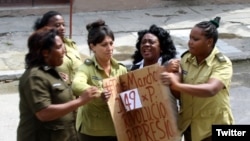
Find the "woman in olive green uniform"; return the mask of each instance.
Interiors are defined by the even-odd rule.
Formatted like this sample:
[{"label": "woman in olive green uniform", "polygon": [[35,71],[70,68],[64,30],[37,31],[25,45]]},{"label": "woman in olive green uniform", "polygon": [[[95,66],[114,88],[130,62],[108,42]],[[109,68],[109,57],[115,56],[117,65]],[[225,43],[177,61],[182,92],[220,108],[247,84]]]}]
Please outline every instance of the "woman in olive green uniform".
[{"label": "woman in olive green uniform", "polygon": [[63,64],[57,67],[57,69],[62,78],[70,85],[77,69],[82,63],[87,57],[88,56],[80,55],[80,54],[76,45],[75,42],[70,39],[65,37],[65,22],[62,16],[59,12],[53,11],[49,11],[42,16],[42,18],[37,19],[33,28],[36,30],[46,26],[54,27],[58,29],[59,33],[63,40],[66,52],[65,51],[65,56],[63,62]]},{"label": "woman in olive green uniform", "polygon": [[58,72],[55,68],[63,63],[63,59],[65,51],[63,42],[57,30],[53,28],[45,27],[34,32],[28,39],[28,47],[29,51],[26,56],[25,60],[26,64],[26,70],[20,79],[19,84],[20,104],[19,102],[20,119],[17,131],[17,141],[78,141],[77,133],[75,129],[75,110],[80,106],[86,103],[93,98],[95,98],[98,91],[97,87],[92,87],[81,93],[79,97],[75,100],[73,97],[71,88],[62,80]]},{"label": "woman in olive green uniform", "polygon": [[[111,94],[102,88],[102,80],[106,78],[117,76],[127,73],[127,69],[122,65],[121,65],[112,57],[114,46],[113,47],[114,37],[113,33],[102,19],[87,25],[88,35],[88,44],[90,49],[95,55],[90,59],[86,59],[83,65],[80,66],[76,74],[72,84],[72,89],[76,95],[81,94],[83,91],[92,86],[98,86],[100,93]],[[89,102],[88,104],[83,106],[78,109],[77,118],[77,129],[80,134],[82,141],[117,141],[115,130],[109,110],[108,106],[105,100],[100,97]]]},{"label": "woman in olive green uniform", "polygon": [[168,84],[170,81],[171,88],[180,92],[180,97],[181,107],[179,115],[179,127],[184,135],[185,141],[212,141],[212,124],[223,124],[228,125],[233,124],[234,121],[230,105],[229,92],[233,69],[232,68],[232,64],[229,58],[222,54],[215,45],[218,38],[218,33],[217,28],[219,25],[220,18],[218,17],[210,21],[204,21],[197,24],[192,28],[188,44],[189,46],[189,50],[183,54],[181,60],[182,74],[182,84],[177,80],[179,79],[175,74],[164,72],[162,75],[162,79],[163,83]]}]

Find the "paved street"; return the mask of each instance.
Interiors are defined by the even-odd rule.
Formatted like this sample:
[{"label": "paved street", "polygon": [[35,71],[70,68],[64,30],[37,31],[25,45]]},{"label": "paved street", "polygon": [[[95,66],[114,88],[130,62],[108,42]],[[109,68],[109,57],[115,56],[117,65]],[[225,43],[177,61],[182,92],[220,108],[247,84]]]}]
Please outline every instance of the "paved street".
[{"label": "paved street", "polygon": [[[250,49],[248,45],[250,42],[250,4],[220,5],[192,6],[186,6],[162,8],[136,10],[118,11],[111,11],[76,13],[73,14],[72,38],[77,44],[81,53],[85,55],[91,55],[88,48],[86,41],[87,32],[85,26],[88,23],[98,19],[104,19],[106,22],[115,33],[115,42],[114,57],[119,61],[125,64],[131,64],[131,55],[135,50],[135,45],[137,37],[137,31],[144,29],[148,29],[150,25],[155,24],[169,30],[178,51],[178,57],[185,50],[187,49],[187,41],[189,37],[190,29],[197,23],[204,20],[211,20],[217,16],[221,16],[221,23],[219,29],[219,39],[217,45],[221,52],[225,54],[233,60],[250,58]],[[40,16],[30,16],[14,17],[1,17],[0,24],[0,80],[7,79],[11,79],[19,76],[23,72],[24,66],[24,57],[27,52],[27,37],[31,34],[34,21]],[[67,29],[66,33],[69,34],[69,15],[64,14]]]},{"label": "paved street", "polygon": [[0,99],[1,114],[0,121],[0,141],[16,141],[16,130],[19,118],[17,117],[19,116],[18,107],[19,98],[17,93],[13,93],[15,94],[1,94]]},{"label": "paved street", "polygon": [[[187,41],[189,37],[189,32],[195,23],[205,20],[209,20],[217,16],[222,17],[219,33],[220,33],[217,47],[233,61],[234,71],[230,96],[233,113],[235,118],[236,124],[250,124],[250,113],[249,109],[250,105],[250,61],[249,63],[250,55],[250,1],[249,4],[221,5],[192,6],[174,7],[136,10],[118,11],[89,12],[83,13],[75,13],[73,16],[73,34],[72,38],[77,44],[81,52],[86,55],[90,55],[86,42],[86,37],[87,33],[85,27],[86,24],[100,18],[105,20],[115,33],[115,46],[114,57],[125,64],[131,64],[130,56],[134,52],[137,35],[136,32],[143,29],[148,29],[149,25],[156,24],[169,30],[173,38],[175,44],[180,55],[183,51],[187,49]],[[24,57],[27,51],[26,42],[28,37],[32,31],[32,27],[34,20],[39,16],[25,16],[21,17],[0,17],[0,105],[1,109],[0,116],[0,141],[16,141],[16,128],[18,121],[18,105],[19,99],[17,91],[18,81],[10,81],[13,79],[17,80],[24,70]],[[67,26],[69,19],[69,15],[64,15]],[[69,34],[69,29],[66,30]]]}]

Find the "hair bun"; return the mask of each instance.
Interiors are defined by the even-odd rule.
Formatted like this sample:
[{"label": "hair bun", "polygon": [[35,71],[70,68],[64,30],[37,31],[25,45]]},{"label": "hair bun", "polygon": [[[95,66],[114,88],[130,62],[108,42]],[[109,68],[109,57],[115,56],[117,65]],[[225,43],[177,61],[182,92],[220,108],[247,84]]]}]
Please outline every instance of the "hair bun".
[{"label": "hair bun", "polygon": [[219,27],[220,19],[222,18],[219,17],[217,17],[212,20],[210,20],[211,23],[216,26],[217,29]]},{"label": "hair bun", "polygon": [[86,25],[86,29],[89,31],[93,29],[94,28],[98,28],[102,26],[106,26],[105,21],[101,19],[97,20],[96,21]]}]

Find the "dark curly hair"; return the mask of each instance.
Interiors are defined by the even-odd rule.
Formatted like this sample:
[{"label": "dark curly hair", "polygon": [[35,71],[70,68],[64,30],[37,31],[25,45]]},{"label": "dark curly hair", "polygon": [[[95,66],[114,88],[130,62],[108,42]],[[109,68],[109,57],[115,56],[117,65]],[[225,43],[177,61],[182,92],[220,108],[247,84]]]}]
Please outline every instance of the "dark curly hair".
[{"label": "dark curly hair", "polygon": [[151,25],[149,29],[145,30],[142,30],[138,32],[138,38],[136,44],[136,50],[132,56],[133,62],[133,64],[135,64],[142,60],[143,58],[140,52],[140,47],[142,39],[145,34],[150,33],[156,36],[157,36],[158,40],[159,40],[161,52],[160,56],[162,56],[162,63],[163,63],[173,58],[175,58],[177,53],[176,48],[168,31],[164,30],[164,29],[153,24],[154,25]]}]

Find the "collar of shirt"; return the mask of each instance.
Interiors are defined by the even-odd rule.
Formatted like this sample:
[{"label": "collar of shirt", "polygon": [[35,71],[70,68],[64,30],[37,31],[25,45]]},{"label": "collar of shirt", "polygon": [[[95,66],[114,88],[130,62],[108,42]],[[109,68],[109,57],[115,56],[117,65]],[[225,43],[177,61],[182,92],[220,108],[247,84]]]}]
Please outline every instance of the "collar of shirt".
[{"label": "collar of shirt", "polygon": [[[140,65],[139,69],[140,69],[144,67],[144,60],[143,58],[140,62],[136,63],[136,65]],[[157,62],[160,66],[162,63],[162,57],[159,57]]]},{"label": "collar of shirt", "polygon": [[[215,53],[216,55],[219,51],[217,47],[214,47],[214,48],[211,53],[210,53],[208,57],[206,57],[203,63],[205,62],[208,66],[211,66],[211,64],[214,58],[215,58]],[[189,53],[188,56],[185,61],[186,63],[187,61],[189,62],[196,63],[194,64],[198,65],[197,62],[196,57],[192,55]]]},{"label": "collar of shirt", "polygon": [[43,68],[42,69],[46,71],[50,70],[51,69],[53,68],[50,66],[45,65],[41,67]]},{"label": "collar of shirt", "polygon": [[65,38],[64,36],[63,41],[66,48],[68,47],[73,48],[75,48],[76,50],[75,44],[76,43],[72,40],[68,38]]},{"label": "collar of shirt", "polygon": [[[111,58],[111,61],[110,59],[112,67],[114,68],[118,68],[119,66],[118,62],[113,58]],[[94,63],[94,66],[99,69],[103,70],[103,69],[99,64],[96,59],[94,55],[92,59]]]}]

